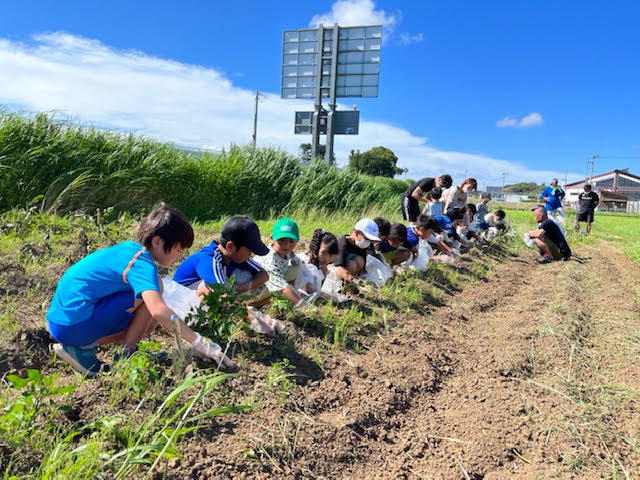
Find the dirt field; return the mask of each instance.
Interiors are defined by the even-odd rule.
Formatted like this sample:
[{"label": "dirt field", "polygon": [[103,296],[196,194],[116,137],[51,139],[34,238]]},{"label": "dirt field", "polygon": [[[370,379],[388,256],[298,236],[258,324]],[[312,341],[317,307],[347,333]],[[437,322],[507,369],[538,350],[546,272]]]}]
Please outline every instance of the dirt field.
[{"label": "dirt field", "polygon": [[324,365],[322,378],[303,380],[303,386],[282,404],[255,411],[224,426],[211,444],[195,438],[173,478],[199,478],[224,477],[269,478],[503,478],[636,477],[640,464],[638,445],[638,392],[640,370],[634,361],[640,348],[637,280],[640,268],[618,252],[605,258],[599,250],[582,251],[580,260],[539,267],[530,251],[497,268],[492,277],[448,299],[446,305],[423,314],[405,316],[402,329],[376,337],[365,354],[338,355]]},{"label": "dirt field", "polygon": [[[601,242],[595,247],[583,248],[572,261],[539,266],[532,251],[525,251],[496,267],[487,277],[457,293],[452,287],[442,300],[413,312],[396,312],[393,326],[373,332],[365,341],[362,353],[340,348],[317,364],[304,349],[293,355],[289,344],[309,337],[309,332],[294,327],[291,339],[273,343],[260,339],[244,346],[247,359],[239,365],[242,374],[228,383],[225,399],[254,402],[251,412],[222,417],[181,444],[182,458],[171,459],[163,473],[169,478],[446,478],[458,479],[541,478],[638,478],[640,467],[639,405],[640,371],[636,361],[640,352],[640,267],[618,251],[618,246]],[[49,339],[40,325],[41,311],[23,311],[24,324],[13,348],[7,346],[0,357],[1,371],[31,367],[53,370],[46,348]],[[86,383],[73,394],[73,406],[65,421],[94,417],[102,412],[101,402],[108,403],[100,381]],[[12,285],[23,288],[39,281],[8,265],[1,266],[4,293],[12,294]],[[283,357],[286,351],[291,366],[275,373],[271,362]],[[42,279],[45,292],[52,284]]]}]

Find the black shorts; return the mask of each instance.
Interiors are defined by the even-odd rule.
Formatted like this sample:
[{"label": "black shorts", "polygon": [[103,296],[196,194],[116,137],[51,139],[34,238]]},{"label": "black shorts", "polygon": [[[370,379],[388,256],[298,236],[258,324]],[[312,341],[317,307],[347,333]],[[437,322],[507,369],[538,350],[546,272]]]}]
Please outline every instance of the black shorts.
[{"label": "black shorts", "polygon": [[594,210],[589,210],[585,212],[577,214],[577,220],[578,222],[582,222],[593,223],[594,219]]},{"label": "black shorts", "polygon": [[420,210],[418,202],[415,198],[404,195],[402,201],[402,211],[404,220],[411,222],[416,222],[417,218],[420,213]]}]

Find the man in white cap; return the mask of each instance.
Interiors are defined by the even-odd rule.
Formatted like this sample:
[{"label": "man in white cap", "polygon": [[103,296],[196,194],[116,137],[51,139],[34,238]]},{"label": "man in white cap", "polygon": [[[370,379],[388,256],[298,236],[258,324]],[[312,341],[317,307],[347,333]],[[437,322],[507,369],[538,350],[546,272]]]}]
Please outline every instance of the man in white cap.
[{"label": "man in white cap", "polygon": [[378,225],[371,219],[367,218],[363,218],[356,223],[353,232],[349,235],[345,235],[338,238],[338,247],[339,251],[335,258],[334,264],[337,268],[337,276],[341,279],[350,282],[364,272],[366,264],[367,250],[371,243],[381,241],[378,235]]}]

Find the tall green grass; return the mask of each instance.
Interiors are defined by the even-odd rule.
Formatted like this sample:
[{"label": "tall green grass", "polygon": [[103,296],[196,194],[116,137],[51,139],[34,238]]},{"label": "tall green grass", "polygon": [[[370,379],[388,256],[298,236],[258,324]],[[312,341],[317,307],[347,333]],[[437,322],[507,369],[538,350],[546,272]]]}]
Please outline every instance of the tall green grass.
[{"label": "tall green grass", "polygon": [[292,155],[279,149],[232,146],[228,151],[216,154],[195,155],[170,145],[139,136],[81,127],[47,114],[38,114],[30,117],[0,111],[0,210],[28,207],[35,204],[47,211],[89,210],[113,207],[118,210],[138,210],[150,207],[156,201],[163,200],[178,208],[191,218],[212,219],[240,213],[262,218],[280,214],[291,209],[320,209],[328,212],[345,211],[356,213],[376,206],[392,212],[399,210],[400,196],[408,184],[404,181],[362,175],[350,170],[340,170],[319,162],[305,167]]}]

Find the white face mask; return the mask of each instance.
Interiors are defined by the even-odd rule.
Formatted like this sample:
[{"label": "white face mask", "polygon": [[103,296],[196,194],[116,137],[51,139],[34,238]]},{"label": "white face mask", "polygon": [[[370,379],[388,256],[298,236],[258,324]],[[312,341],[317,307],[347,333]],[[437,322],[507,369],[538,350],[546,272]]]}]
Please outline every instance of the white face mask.
[{"label": "white face mask", "polygon": [[368,248],[371,244],[371,241],[365,238],[366,239],[358,240],[355,243],[359,248],[364,249]]}]

